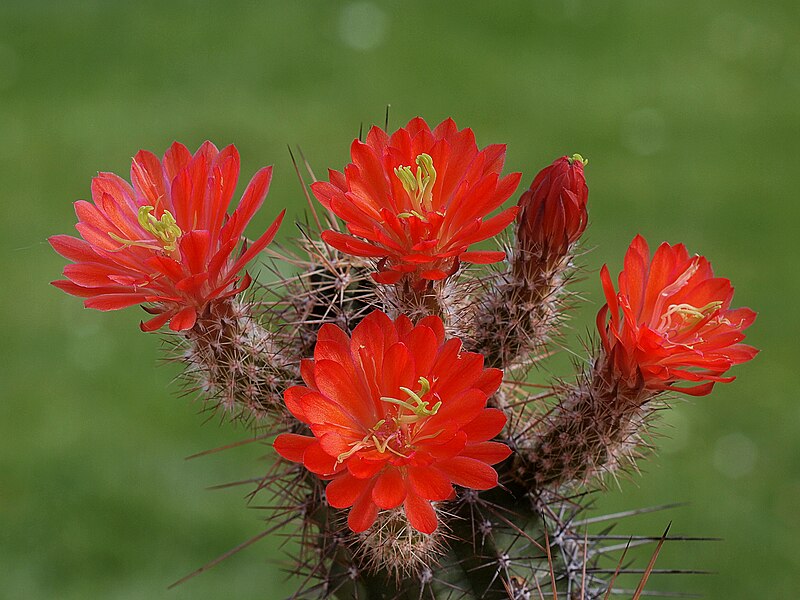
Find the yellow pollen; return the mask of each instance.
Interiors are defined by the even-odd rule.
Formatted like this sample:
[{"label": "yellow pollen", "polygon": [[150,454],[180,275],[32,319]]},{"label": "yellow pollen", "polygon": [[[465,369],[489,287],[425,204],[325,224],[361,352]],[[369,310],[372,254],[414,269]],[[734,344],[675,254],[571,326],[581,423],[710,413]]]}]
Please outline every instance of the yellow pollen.
[{"label": "yellow pollen", "polygon": [[422,152],[415,160],[417,167],[415,175],[411,166],[401,166],[394,169],[395,174],[401,182],[412,203],[414,210],[409,213],[402,213],[398,216],[409,215],[419,216],[423,212],[433,210],[432,192],[437,176],[432,157]]},{"label": "yellow pollen", "polygon": [[674,304],[669,306],[667,311],[661,318],[659,326],[662,330],[668,329],[673,315],[679,315],[683,320],[683,326],[678,329],[684,329],[693,325],[717,311],[722,305],[722,301],[713,301],[699,308],[689,304]]},{"label": "yellow pollen", "polygon": [[108,232],[108,236],[125,246],[136,246],[154,249],[162,249],[168,252],[174,252],[177,247],[177,242],[183,232],[178,225],[174,217],[169,211],[165,210],[160,219],[156,219],[152,214],[156,207],[149,205],[139,207],[137,218],[139,224],[144,230],[152,235],[160,242],[160,246],[152,243],[148,240],[131,240],[122,238],[112,232]]}]

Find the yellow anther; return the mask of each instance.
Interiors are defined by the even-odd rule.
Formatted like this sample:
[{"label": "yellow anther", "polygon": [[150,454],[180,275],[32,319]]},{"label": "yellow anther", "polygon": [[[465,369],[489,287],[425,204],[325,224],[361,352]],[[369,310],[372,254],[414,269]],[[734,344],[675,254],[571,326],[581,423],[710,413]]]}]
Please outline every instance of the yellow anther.
[{"label": "yellow anther", "polygon": [[429,211],[433,210],[432,192],[437,176],[432,157],[428,154],[422,153],[416,157],[415,162],[417,166],[415,175],[411,166],[401,166],[394,169],[395,174],[401,182],[404,189],[410,198],[416,212]]}]

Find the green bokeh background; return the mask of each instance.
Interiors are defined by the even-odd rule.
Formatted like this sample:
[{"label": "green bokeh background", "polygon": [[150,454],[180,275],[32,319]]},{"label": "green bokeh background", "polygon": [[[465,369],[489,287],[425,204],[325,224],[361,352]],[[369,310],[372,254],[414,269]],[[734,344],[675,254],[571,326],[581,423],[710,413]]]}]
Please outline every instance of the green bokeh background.
[{"label": "green bokeh background", "polygon": [[[64,264],[43,241],[53,233],[73,231],[72,201],[89,195],[90,178],[100,169],[127,174],[130,157],[141,147],[161,153],[176,138],[194,148],[207,138],[221,145],[236,143],[243,157],[243,181],[265,163],[277,167],[272,192],[252,231],[262,230],[284,205],[291,219],[303,217],[303,201],[285,147],[299,143],[318,172],[343,165],[360,123],[383,122],[384,106],[390,102],[392,127],[419,113],[434,123],[448,116],[475,130],[480,144],[508,143],[507,169],[524,171],[526,181],[559,154],[578,152],[590,157],[591,219],[584,306],[574,318],[574,337],[586,333],[600,298],[596,271],[604,261],[618,270],[626,244],[639,231],[652,242],[681,241],[712,258],[717,272],[736,282],[737,302],[761,313],[749,337],[763,351],[754,363],[736,369],[740,379],[705,398],[680,403],[665,418],[669,427],[659,456],[643,465],[644,476],[627,478],[600,503],[608,511],[685,500],[690,506],[628,522],[621,532],[658,535],[668,519],[676,534],[720,536],[725,542],[668,546],[660,565],[709,569],[718,575],[678,579],[654,576],[652,588],[696,592],[713,599],[797,598],[800,566],[800,407],[797,402],[798,328],[797,222],[796,180],[800,126],[800,5],[793,0],[756,3],[744,0],[713,1],[563,0],[540,2],[311,1],[59,2],[7,0],[0,5],[0,246],[2,250],[0,392],[0,599],[132,599],[279,598],[293,589],[284,579],[278,538],[269,538],[172,592],[166,585],[261,530],[258,512],[244,508],[244,490],[206,491],[207,486],[259,474],[269,459],[268,447],[248,447],[187,463],[183,457],[245,437],[245,430],[203,421],[197,406],[175,398],[174,367],[157,367],[159,336],[138,333],[136,309],[109,314],[84,311],[78,301],[48,286]],[[280,234],[285,240],[295,232],[290,222]]]}]

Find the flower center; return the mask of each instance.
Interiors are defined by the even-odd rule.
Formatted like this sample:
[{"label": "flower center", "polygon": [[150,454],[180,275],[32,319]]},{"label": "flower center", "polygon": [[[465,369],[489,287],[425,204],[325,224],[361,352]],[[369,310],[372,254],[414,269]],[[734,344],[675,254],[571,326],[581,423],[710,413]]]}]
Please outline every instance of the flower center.
[{"label": "flower center", "polygon": [[662,316],[659,325],[660,330],[666,332],[671,331],[677,333],[683,333],[692,328],[700,322],[719,310],[722,305],[722,301],[713,301],[699,308],[689,304],[672,304]]},{"label": "flower center", "polygon": [[576,161],[581,162],[584,166],[588,165],[589,160],[576,153],[577,154],[574,154],[570,157],[568,157],[568,163],[571,165],[575,163]]},{"label": "flower center", "polygon": [[[409,431],[409,426],[425,418],[436,415],[441,406],[442,402],[438,401],[431,407],[423,398],[431,389],[430,382],[424,377],[420,377],[418,381],[421,387],[417,392],[405,387],[399,389],[408,396],[407,401],[391,397],[380,397],[381,401],[396,405],[400,407],[398,414],[392,417],[392,423],[388,424],[387,419],[381,419],[367,432],[361,440],[349,443],[350,449],[340,454],[337,458],[337,463],[341,463],[360,450],[373,449],[382,455],[388,452],[407,460],[410,456],[400,451],[410,448],[411,433]],[[428,439],[436,437],[437,433],[420,439]]]},{"label": "flower center", "polygon": [[176,251],[178,238],[182,235],[182,231],[178,225],[174,217],[168,210],[164,210],[161,218],[157,219],[152,213],[156,207],[149,205],[139,207],[137,219],[142,229],[151,234],[161,245],[157,245],[148,240],[131,240],[120,237],[112,232],[107,233],[111,238],[123,244],[123,248],[129,246],[138,246],[158,250],[162,249],[170,253]]},{"label": "flower center", "polygon": [[433,164],[433,160],[430,155],[423,153],[416,157],[415,162],[417,166],[416,173],[412,172],[412,166],[401,166],[394,169],[395,174],[401,182],[412,203],[413,210],[399,214],[400,217],[416,216],[425,221],[424,213],[433,211],[432,191],[436,180],[437,174]]}]

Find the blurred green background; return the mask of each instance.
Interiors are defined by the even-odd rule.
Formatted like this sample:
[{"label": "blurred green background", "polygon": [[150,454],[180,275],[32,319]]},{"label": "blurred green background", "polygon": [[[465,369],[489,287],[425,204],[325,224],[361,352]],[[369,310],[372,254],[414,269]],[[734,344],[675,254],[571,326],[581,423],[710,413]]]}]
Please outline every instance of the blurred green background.
[{"label": "blurred green background", "polygon": [[[480,144],[508,143],[507,169],[524,171],[526,183],[558,154],[581,152],[590,159],[591,214],[589,276],[580,286],[589,300],[573,321],[575,337],[586,334],[600,297],[596,271],[605,260],[616,271],[627,243],[639,231],[652,242],[684,241],[737,285],[737,303],[760,311],[749,339],[763,351],[756,361],[735,370],[740,379],[705,398],[680,403],[669,413],[661,453],[600,502],[606,511],[685,500],[690,506],[626,523],[621,532],[658,535],[670,518],[675,534],[722,536],[724,543],[668,546],[660,565],[709,569],[719,575],[678,580],[654,575],[652,589],[690,591],[715,599],[795,598],[800,587],[800,407],[797,402],[798,323],[797,227],[796,179],[800,128],[800,4],[793,0],[758,3],[747,1],[554,0],[543,2],[310,1],[59,2],[6,0],[0,4],[0,196],[2,253],[0,390],[0,597],[12,599],[277,598],[293,589],[283,579],[278,537],[268,539],[171,592],[166,585],[261,530],[258,512],[244,508],[244,490],[206,491],[207,486],[260,473],[269,459],[266,447],[249,447],[186,463],[185,456],[243,438],[244,430],[205,422],[196,405],[175,398],[174,367],[155,368],[161,350],[158,336],[138,333],[136,309],[109,314],[84,311],[78,301],[48,286],[64,263],[43,241],[53,233],[73,231],[72,201],[88,197],[90,178],[100,169],[127,175],[130,158],[140,147],[160,153],[176,138],[194,148],[207,138],[221,145],[236,143],[243,157],[242,184],[261,165],[275,163],[276,175],[267,205],[252,226],[263,228],[284,205],[293,219],[303,216],[303,202],[285,146],[299,143],[318,172],[343,165],[360,124],[383,123],[384,106],[390,102],[392,128],[419,114],[434,123],[448,116],[475,130]],[[280,232],[285,240],[294,233],[290,223]]]}]

